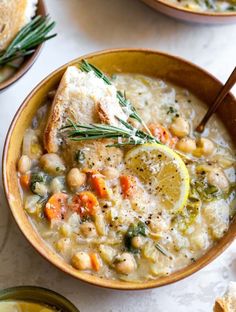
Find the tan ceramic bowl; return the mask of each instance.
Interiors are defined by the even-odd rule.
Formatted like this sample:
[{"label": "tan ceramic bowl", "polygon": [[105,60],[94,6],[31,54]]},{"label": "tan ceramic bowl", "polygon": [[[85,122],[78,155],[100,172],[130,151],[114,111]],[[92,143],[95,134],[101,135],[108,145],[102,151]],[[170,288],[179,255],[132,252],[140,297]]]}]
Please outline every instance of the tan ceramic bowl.
[{"label": "tan ceramic bowl", "polygon": [[[104,279],[76,270],[72,266],[68,264],[46,245],[34,228],[23,209],[21,197],[17,177],[16,165],[21,153],[21,146],[24,133],[27,127],[29,127],[36,112],[47,96],[48,92],[56,88],[64,72],[68,65],[77,64],[81,58],[78,58],[63,66],[54,72],[45,79],[33,90],[20,107],[15,116],[8,132],[4,149],[3,162],[3,177],[6,196],[11,210],[16,221],[25,236],[38,252],[58,268],[74,277],[92,284],[104,287],[119,289],[143,289],[161,286],[177,281],[188,276],[202,268],[209,263],[225,250],[236,236],[236,219],[235,219],[226,235],[210,250],[201,258],[189,266],[169,276],[150,281],[139,283],[133,283]],[[138,73],[160,78],[170,81],[189,90],[194,94],[203,100],[206,104],[210,105],[222,85],[217,79],[198,67],[177,57],[154,51],[129,49],[130,50],[111,50],[83,56],[88,60],[108,74],[119,72],[130,73]],[[236,101],[232,95],[228,95],[225,100],[219,111],[219,115],[236,143]]]},{"label": "tan ceramic bowl", "polygon": [[162,13],[175,18],[189,22],[204,24],[226,24],[235,23],[236,21],[236,12],[226,12],[228,13],[220,12],[200,12],[185,8],[183,8],[177,5],[173,4],[167,0],[141,0],[145,3],[156,10]]},{"label": "tan ceramic bowl", "polygon": [[[19,69],[10,77],[2,82],[0,82],[0,92],[7,88],[14,83],[24,75],[30,68],[34,63],[39,55],[40,52],[43,45],[44,44],[40,44],[32,55],[25,57],[24,61],[21,65]],[[47,14],[45,5],[44,0],[39,0],[38,3],[37,15],[47,16],[45,15]]]}]

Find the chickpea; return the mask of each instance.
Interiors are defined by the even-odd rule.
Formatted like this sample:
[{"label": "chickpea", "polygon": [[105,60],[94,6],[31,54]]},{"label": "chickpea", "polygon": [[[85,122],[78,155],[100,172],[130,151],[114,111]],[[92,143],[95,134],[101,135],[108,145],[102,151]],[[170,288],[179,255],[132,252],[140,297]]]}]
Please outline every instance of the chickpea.
[{"label": "chickpea", "polygon": [[93,222],[84,222],[86,223],[82,223],[80,227],[80,230],[84,236],[89,237],[95,237],[97,234],[96,228]]},{"label": "chickpea", "polygon": [[143,238],[140,236],[136,236],[132,238],[131,243],[134,248],[140,249],[143,245]]},{"label": "chickpea", "polygon": [[26,155],[22,155],[18,162],[18,170],[21,174],[25,174],[26,172],[30,170],[32,162],[30,158]]},{"label": "chickpea", "polygon": [[77,269],[82,270],[86,270],[91,269],[92,265],[91,266],[91,261],[90,257],[88,253],[84,252],[80,251],[82,252],[76,252],[78,253],[74,254],[71,260],[72,266],[76,268]]},{"label": "chickpea", "polygon": [[86,179],[86,174],[81,172],[80,171],[78,168],[73,168],[68,172],[67,177],[67,182],[69,186],[71,189],[75,189],[80,188],[84,183],[85,185]]},{"label": "chickpea", "polygon": [[44,154],[40,159],[40,164],[43,170],[49,173],[58,175],[63,172],[65,171],[65,167],[63,161],[57,154],[53,153],[46,153],[48,154]]},{"label": "chickpea", "polygon": [[229,187],[229,183],[227,178],[222,170],[218,168],[213,168],[211,171],[207,172],[207,179],[209,184],[217,187],[221,190],[223,191],[227,191]]},{"label": "chickpea", "polygon": [[185,119],[181,117],[176,117],[173,122],[170,126],[170,130],[172,134],[180,138],[187,136],[189,134],[190,130],[189,124]]},{"label": "chickpea", "polygon": [[180,151],[186,153],[190,153],[194,152],[196,148],[196,144],[195,140],[192,139],[188,137],[187,137],[180,139],[176,144],[176,148]]},{"label": "chickpea", "polygon": [[128,274],[134,272],[134,271],[136,268],[136,262],[132,254],[125,252],[120,256],[119,261],[116,265],[116,271],[122,274]]},{"label": "chickpea", "polygon": [[111,180],[119,177],[119,171],[116,169],[112,167],[107,167],[103,169],[101,173],[107,178],[105,179]]},{"label": "chickpea", "polygon": [[197,147],[194,153],[194,155],[199,157],[202,156],[209,156],[214,153],[215,147],[214,143],[210,140],[206,138],[201,138],[196,141]]}]

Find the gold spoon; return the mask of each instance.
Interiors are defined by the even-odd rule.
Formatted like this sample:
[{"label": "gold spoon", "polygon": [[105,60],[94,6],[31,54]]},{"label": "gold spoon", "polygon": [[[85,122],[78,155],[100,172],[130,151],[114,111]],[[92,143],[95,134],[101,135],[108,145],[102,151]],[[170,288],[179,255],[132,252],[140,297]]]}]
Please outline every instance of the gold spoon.
[{"label": "gold spoon", "polygon": [[225,84],[220,91],[215,99],[213,103],[209,108],[207,112],[199,124],[196,128],[195,131],[202,133],[204,130],[206,124],[212,115],[212,114],[216,112],[217,109],[224,99],[236,82],[236,66],[233,71],[229,77]]}]

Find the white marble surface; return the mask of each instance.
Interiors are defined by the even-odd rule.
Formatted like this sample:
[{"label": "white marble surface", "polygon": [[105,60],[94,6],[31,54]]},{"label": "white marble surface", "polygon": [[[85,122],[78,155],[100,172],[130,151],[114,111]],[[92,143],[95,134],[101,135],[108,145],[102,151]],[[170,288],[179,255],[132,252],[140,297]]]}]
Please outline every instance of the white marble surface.
[{"label": "white marble surface", "polygon": [[[236,25],[222,26],[202,26],[183,23],[169,18],[155,12],[137,0],[46,0],[48,10],[57,23],[58,38],[47,43],[33,68],[15,85],[0,95],[0,148],[1,154],[6,133],[12,118],[20,104],[33,87],[44,77],[53,70],[64,63],[76,57],[94,51],[114,47],[138,47],[158,49],[183,57],[205,68],[221,80],[225,80],[235,65],[236,53]],[[73,301],[82,312],[92,312],[96,311],[109,312],[203,312],[212,311],[212,307],[215,297],[222,294],[229,280],[236,280],[236,242],[222,255],[206,268],[186,279],[172,285],[157,289],[135,292],[125,292],[106,290],[90,286],[74,279],[62,273],[45,260],[29,245],[16,226],[14,221],[8,213],[8,208],[4,198],[1,184],[0,227],[0,288],[16,285],[39,285],[53,289],[61,293]],[[9,235],[5,237],[7,227]]]}]

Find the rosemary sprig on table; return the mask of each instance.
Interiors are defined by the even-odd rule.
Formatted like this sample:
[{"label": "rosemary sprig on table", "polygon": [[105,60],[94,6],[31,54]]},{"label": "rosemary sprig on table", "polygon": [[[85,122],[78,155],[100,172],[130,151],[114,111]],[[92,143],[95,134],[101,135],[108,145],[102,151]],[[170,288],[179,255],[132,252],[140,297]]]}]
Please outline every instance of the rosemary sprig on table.
[{"label": "rosemary sprig on table", "polygon": [[92,124],[86,125],[80,124],[76,124],[69,120],[69,124],[61,129],[66,131],[67,136],[70,140],[77,141],[91,140],[102,139],[115,139],[117,143],[107,145],[107,147],[121,147],[127,145],[135,145],[144,144],[148,142],[151,143],[161,143],[157,139],[147,133],[146,133],[141,130],[135,128],[130,124],[118,118],[117,118],[124,127],[120,127],[104,124]]},{"label": "rosemary sprig on table", "polygon": [[48,35],[48,33],[55,27],[55,22],[50,22],[49,16],[43,17],[41,16],[37,16],[34,18],[20,30],[16,36],[10,44],[6,50],[0,51],[0,67],[9,63],[16,59],[29,55],[34,53],[36,47],[43,42],[52,38],[56,36],[56,34]]},{"label": "rosemary sprig on table", "polygon": [[[129,116],[129,117],[134,119],[138,121],[145,129],[151,136],[151,134],[149,129],[136,110],[132,105],[130,101],[126,98],[125,93],[123,95],[121,91],[117,91],[117,97],[121,106]],[[81,60],[80,67],[81,71],[88,72],[93,71],[95,75],[99,78],[103,79],[104,82],[109,85],[113,85],[111,81],[106,75],[93,65],[89,63],[85,60]]]}]

